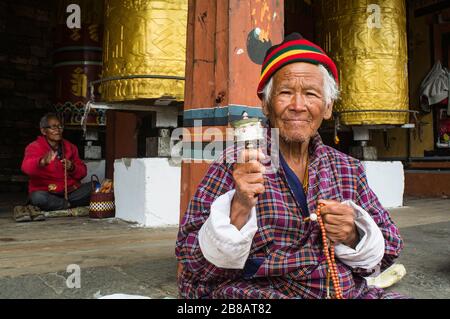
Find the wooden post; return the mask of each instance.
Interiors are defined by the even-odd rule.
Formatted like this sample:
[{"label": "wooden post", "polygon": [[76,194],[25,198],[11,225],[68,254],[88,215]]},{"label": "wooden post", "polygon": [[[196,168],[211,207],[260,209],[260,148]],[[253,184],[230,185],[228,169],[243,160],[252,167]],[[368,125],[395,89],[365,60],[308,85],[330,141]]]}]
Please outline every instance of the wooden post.
[{"label": "wooden post", "polygon": [[[231,121],[239,118],[244,110],[252,117],[263,117],[256,92],[262,62],[266,51],[270,46],[281,42],[284,34],[284,0],[252,0],[248,1],[228,0],[205,1],[201,0],[189,0],[188,17],[184,119],[184,126],[192,133],[199,130],[197,126],[201,122],[204,131],[211,127],[219,128],[223,133]],[[181,220],[188,205],[211,162],[192,163],[192,159],[200,159],[201,151],[191,155],[191,163],[186,158],[182,164],[180,215]],[[201,134],[191,137],[192,141],[201,145],[211,141],[209,137]]]},{"label": "wooden post", "polygon": [[136,130],[137,118],[135,113],[109,110],[107,113],[106,147],[106,178],[113,179],[114,165],[114,160],[120,158],[137,158],[137,134]]}]

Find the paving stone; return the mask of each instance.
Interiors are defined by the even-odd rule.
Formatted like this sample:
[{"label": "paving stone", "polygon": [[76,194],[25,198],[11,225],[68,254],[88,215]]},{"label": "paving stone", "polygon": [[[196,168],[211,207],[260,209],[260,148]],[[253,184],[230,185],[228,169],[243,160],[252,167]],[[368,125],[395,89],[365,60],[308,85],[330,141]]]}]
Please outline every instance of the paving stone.
[{"label": "paving stone", "polygon": [[[153,298],[177,298],[176,275],[177,263],[174,253],[177,228],[138,228],[128,223],[116,219],[94,220],[85,217],[77,218],[58,218],[39,223],[15,223],[11,217],[12,205],[23,200],[23,195],[0,194],[0,287],[0,298],[96,298],[117,293],[146,296]],[[393,220],[397,223],[405,243],[405,247],[398,261],[406,267],[407,274],[401,281],[389,289],[416,298],[450,298],[450,271],[448,238],[450,237],[450,215],[447,208],[450,200],[408,200],[405,207],[390,210]],[[66,271],[69,264],[79,264],[81,272],[81,288],[67,288],[66,281],[71,274]]]}]

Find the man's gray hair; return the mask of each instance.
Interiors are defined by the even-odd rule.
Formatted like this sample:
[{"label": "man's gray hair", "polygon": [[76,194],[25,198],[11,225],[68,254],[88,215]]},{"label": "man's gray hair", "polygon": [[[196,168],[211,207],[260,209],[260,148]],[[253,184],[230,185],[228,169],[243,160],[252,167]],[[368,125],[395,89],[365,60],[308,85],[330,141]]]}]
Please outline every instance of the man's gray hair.
[{"label": "man's gray hair", "polygon": [[52,112],[45,114],[40,120],[40,128],[45,128],[49,126],[48,121],[53,118],[59,120],[61,120],[60,119],[56,113],[50,113]]},{"label": "man's gray hair", "polygon": [[[319,64],[318,67],[323,76],[323,84],[324,100],[326,105],[337,100],[339,96],[339,89],[337,84],[335,80],[323,65]],[[263,101],[268,105],[269,105],[272,93],[273,87],[273,78],[272,76],[264,88],[262,92],[263,97]]]}]

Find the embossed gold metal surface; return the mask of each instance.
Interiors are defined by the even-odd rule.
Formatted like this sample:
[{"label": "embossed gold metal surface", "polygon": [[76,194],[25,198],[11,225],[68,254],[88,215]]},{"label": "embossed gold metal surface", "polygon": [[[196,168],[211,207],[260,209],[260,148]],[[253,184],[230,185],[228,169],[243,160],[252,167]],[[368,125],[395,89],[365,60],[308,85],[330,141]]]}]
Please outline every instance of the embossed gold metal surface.
[{"label": "embossed gold metal surface", "polygon": [[372,1],[354,0],[350,1],[336,0],[322,0],[319,4],[320,20],[317,33],[325,51],[329,54],[336,63],[338,68],[341,87],[341,99],[335,106],[336,111],[380,110],[380,112],[346,113],[341,113],[341,123],[348,125],[389,124],[403,124],[408,122],[408,113],[383,112],[382,110],[408,110],[407,44],[406,39],[406,12],[404,0],[384,0]]},{"label": "embossed gold metal surface", "polygon": [[102,99],[106,101],[123,101],[143,99],[155,99],[169,96],[179,101],[184,99],[184,79],[165,79],[166,76],[184,77],[185,69],[187,16],[187,0],[142,1],[138,0],[105,0],[105,22],[103,68],[103,79],[111,77],[144,76],[160,76],[164,78],[144,78],[122,79],[103,82],[101,86]]}]

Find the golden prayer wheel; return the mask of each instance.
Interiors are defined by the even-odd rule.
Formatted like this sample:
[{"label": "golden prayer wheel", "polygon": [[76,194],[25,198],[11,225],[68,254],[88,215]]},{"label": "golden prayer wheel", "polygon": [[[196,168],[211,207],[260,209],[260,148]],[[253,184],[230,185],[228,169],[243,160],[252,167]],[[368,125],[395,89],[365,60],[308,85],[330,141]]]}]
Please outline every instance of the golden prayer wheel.
[{"label": "golden prayer wheel", "polygon": [[325,50],[336,63],[339,71],[341,98],[334,108],[340,115],[341,123],[348,125],[364,125],[385,124],[400,125],[408,122],[408,87],[407,64],[406,13],[405,0],[375,0],[371,1],[361,0],[344,1],[334,0],[321,0],[318,7],[320,19],[318,26],[319,41]]},{"label": "golden prayer wheel", "polygon": [[108,0],[105,4],[105,22],[103,68],[103,81],[101,85],[102,99],[109,102],[148,99],[170,98],[179,101],[184,100],[184,88],[187,16],[187,0],[142,1]]},{"label": "golden prayer wheel", "polygon": [[[57,10],[53,59],[53,67],[56,86],[54,104],[56,110],[66,125],[79,125],[84,114],[85,106],[90,99],[89,82],[100,79],[102,68],[103,0],[59,0],[57,4]],[[94,125],[105,125],[106,118],[103,110],[91,110],[88,116],[87,124]],[[68,26],[67,20],[71,20],[71,11],[67,12],[68,5],[75,5],[79,6],[79,11],[75,15],[79,13],[80,28],[72,28]]]}]

